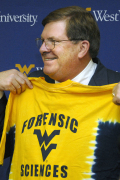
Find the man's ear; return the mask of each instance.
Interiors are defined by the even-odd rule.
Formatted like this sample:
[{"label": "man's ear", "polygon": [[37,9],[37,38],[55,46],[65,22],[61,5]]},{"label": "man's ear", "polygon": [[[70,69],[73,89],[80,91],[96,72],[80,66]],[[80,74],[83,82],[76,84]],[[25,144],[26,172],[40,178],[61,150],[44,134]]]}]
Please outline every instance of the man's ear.
[{"label": "man's ear", "polygon": [[79,47],[79,52],[78,56],[79,58],[83,58],[88,52],[90,47],[90,45],[89,41],[85,40],[84,40],[80,42]]}]

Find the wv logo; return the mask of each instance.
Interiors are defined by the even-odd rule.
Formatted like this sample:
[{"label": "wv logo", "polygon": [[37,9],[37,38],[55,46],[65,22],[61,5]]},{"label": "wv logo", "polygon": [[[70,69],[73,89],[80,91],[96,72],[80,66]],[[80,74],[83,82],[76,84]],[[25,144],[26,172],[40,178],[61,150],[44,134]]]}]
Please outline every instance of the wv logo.
[{"label": "wv logo", "polygon": [[33,134],[36,134],[39,142],[39,146],[40,145],[43,158],[43,161],[45,161],[45,160],[51,151],[52,149],[56,149],[57,144],[50,144],[46,150],[45,149],[43,142],[45,141],[45,143],[46,147],[49,143],[54,137],[55,136],[60,134],[60,130],[55,130],[48,136],[46,131],[46,129],[44,134],[42,137],[41,132],[42,131],[35,129]]},{"label": "wv logo", "polygon": [[85,9],[88,11],[91,11],[91,7],[89,7]]},{"label": "wv logo", "polygon": [[16,64],[15,67],[17,67],[20,71],[20,72],[24,73],[24,75],[28,74],[29,73],[31,69],[35,67],[35,64],[31,64],[27,69],[27,66],[25,64],[22,68],[20,64]]}]

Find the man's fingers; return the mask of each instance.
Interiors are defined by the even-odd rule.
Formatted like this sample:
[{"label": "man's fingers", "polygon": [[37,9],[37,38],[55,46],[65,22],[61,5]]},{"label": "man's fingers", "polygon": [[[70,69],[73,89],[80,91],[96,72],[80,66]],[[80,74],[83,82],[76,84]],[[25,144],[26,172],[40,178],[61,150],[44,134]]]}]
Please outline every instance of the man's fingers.
[{"label": "man's fingers", "polygon": [[[24,75],[21,73],[18,75],[24,80],[26,84],[29,88],[33,88],[33,86],[31,82],[32,81],[29,81],[28,77]],[[23,84],[24,86],[24,83]],[[22,85],[22,84],[21,83],[21,85]]]},{"label": "man's fingers", "polygon": [[9,91],[13,93],[13,94],[17,94],[17,90],[16,89],[12,84],[9,89]]},{"label": "man's fingers", "polygon": [[120,105],[120,96],[119,95],[115,95],[113,98],[113,101],[116,105]]},{"label": "man's fingers", "polygon": [[112,93],[113,97],[113,101],[116,105],[120,105],[120,81],[113,89]]},{"label": "man's fingers", "polygon": [[24,84],[21,86],[21,92],[24,92],[26,90],[26,86],[28,85]]},{"label": "man's fingers", "polygon": [[20,73],[18,73],[18,74],[12,82],[12,83],[16,90],[16,93],[19,94],[25,91],[27,86],[30,88],[33,88],[32,84],[25,75],[24,75]]},{"label": "man's fingers", "polygon": [[12,83],[16,89],[17,93],[17,94],[21,94],[20,93],[25,91],[26,89],[26,82],[24,76],[23,74],[23,76],[19,76],[19,73],[15,78],[13,82]]},{"label": "man's fingers", "polygon": [[28,80],[27,76],[26,76],[17,70],[15,69],[10,70],[1,72],[0,73],[0,91],[10,91],[15,94],[18,93],[16,94],[20,94],[20,93],[25,91],[27,86],[29,87],[27,88],[33,88],[33,87],[32,83]]},{"label": "man's fingers", "polygon": [[31,89],[33,88],[33,86],[30,80],[27,79],[26,81],[26,85]]}]

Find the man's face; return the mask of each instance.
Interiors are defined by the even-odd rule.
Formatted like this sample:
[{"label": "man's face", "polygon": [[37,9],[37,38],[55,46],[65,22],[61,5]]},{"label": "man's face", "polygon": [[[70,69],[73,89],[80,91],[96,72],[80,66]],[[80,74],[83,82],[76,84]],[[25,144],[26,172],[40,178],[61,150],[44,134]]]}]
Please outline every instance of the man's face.
[{"label": "man's face", "polygon": [[[80,71],[79,68],[80,62],[78,58],[79,48],[79,43],[74,45],[72,41],[64,41],[55,44],[55,48],[51,50],[48,50],[45,45],[45,42],[43,42],[42,47],[41,45],[40,52],[44,63],[44,67],[43,69],[44,73],[48,75],[51,78],[60,82],[65,81],[65,80],[74,78],[79,72]],[[57,41],[62,40],[68,40],[68,38],[66,34],[66,21],[61,20],[63,21],[51,22],[47,24],[46,24],[41,35],[41,37],[43,40],[43,41],[47,39],[52,39]]]}]

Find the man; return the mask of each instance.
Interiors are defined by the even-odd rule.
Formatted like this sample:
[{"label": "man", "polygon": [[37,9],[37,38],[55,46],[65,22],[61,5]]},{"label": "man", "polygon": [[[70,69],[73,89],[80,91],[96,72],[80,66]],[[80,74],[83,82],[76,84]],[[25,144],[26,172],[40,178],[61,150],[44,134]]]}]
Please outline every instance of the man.
[{"label": "man", "polygon": [[[99,30],[97,24],[91,14],[82,8],[75,6],[63,8],[52,12],[42,21],[44,28],[40,38],[37,38],[36,41],[44,63],[43,71],[37,71],[30,74],[31,77],[37,77],[44,76],[46,81],[52,83],[58,83],[63,82],[69,79],[76,82],[87,85],[96,86],[100,86],[115,83],[118,83],[117,86],[113,89],[113,102],[120,105],[120,82],[120,73],[110,70],[104,67],[101,63],[96,57],[98,53],[99,49],[100,39],[100,35]],[[7,101],[3,92],[5,90],[9,90],[15,94],[19,94],[26,90],[26,84],[29,88],[33,88],[31,82],[22,74],[16,70],[8,70],[0,73],[0,108],[0,130],[2,135],[4,115],[6,103]],[[9,152],[9,148],[6,148],[6,157],[12,154],[12,152]],[[9,146],[8,137],[7,141],[6,146]]]}]

